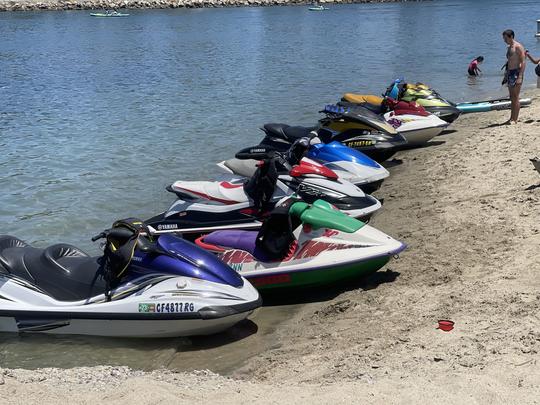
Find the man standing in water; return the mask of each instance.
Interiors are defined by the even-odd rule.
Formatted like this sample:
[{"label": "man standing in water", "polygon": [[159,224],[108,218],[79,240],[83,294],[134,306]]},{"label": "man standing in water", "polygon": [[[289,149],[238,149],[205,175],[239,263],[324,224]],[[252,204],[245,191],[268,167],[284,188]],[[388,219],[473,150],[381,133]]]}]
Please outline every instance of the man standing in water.
[{"label": "man standing in water", "polygon": [[503,39],[508,46],[507,53],[507,80],[511,105],[511,115],[508,124],[516,124],[518,120],[520,108],[519,96],[523,81],[525,66],[525,51],[523,46],[514,39],[515,35],[513,30],[508,29],[502,33]]}]

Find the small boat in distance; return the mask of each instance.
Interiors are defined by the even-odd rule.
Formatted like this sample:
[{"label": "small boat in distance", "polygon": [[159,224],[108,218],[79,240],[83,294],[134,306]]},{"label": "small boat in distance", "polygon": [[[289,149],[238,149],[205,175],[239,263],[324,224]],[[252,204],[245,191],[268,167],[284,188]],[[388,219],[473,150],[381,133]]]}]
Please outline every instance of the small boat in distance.
[{"label": "small boat in distance", "polygon": [[95,17],[126,17],[130,15],[126,13],[122,13],[115,11],[111,11],[107,10],[107,11],[99,13],[91,13],[90,16]]},{"label": "small boat in distance", "polygon": [[321,5],[314,5],[308,8],[310,9],[308,10],[313,11],[321,11],[328,10],[330,9]]}]

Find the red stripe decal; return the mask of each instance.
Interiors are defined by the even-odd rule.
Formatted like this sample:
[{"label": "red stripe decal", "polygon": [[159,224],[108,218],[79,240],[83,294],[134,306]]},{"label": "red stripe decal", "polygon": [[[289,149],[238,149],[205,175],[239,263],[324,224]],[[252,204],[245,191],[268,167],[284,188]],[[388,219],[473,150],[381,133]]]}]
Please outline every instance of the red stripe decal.
[{"label": "red stripe decal", "polygon": [[254,278],[249,278],[249,280],[253,286],[257,287],[274,284],[281,284],[288,283],[292,280],[290,274],[279,274],[277,275],[273,275]]}]

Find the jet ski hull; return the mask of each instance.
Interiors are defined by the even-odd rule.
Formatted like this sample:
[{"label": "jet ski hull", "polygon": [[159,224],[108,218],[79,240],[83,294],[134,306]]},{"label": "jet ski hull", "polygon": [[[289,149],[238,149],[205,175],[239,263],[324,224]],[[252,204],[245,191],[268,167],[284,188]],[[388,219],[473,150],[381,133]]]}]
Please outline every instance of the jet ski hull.
[{"label": "jet ski hull", "polygon": [[0,316],[0,331],[18,333],[37,333],[71,335],[84,335],[108,337],[155,338],[178,337],[214,334],[225,330],[248,317],[252,312],[246,313],[239,313],[225,317],[211,320],[205,319],[191,319],[187,318],[175,319],[161,319],[149,320],[144,318],[128,320],[116,319],[94,319],[74,318],[72,314],[53,314],[46,318],[41,318],[31,314],[12,316]]},{"label": "jet ski hull", "polygon": [[218,232],[203,236],[196,242],[200,246],[215,252],[220,259],[246,278],[258,289],[262,291],[315,287],[363,277],[380,269],[395,255],[405,249],[405,244],[396,240],[372,227],[347,217],[337,211],[315,207],[315,211],[311,212],[305,210],[300,217],[303,224],[294,230],[294,242],[288,246],[288,252],[278,260],[273,260],[266,254],[262,244],[257,243],[265,240],[265,234],[245,231],[227,232]]},{"label": "jet ski hull", "polygon": [[246,277],[261,293],[265,292],[295,289],[302,289],[315,288],[327,285],[334,285],[348,281],[360,279],[374,273],[387,264],[391,257],[385,256],[379,258],[375,258],[362,262],[324,267],[302,271],[298,271],[277,273],[259,276],[248,276]]},{"label": "jet ski hull", "polygon": [[425,110],[437,116],[441,119],[449,123],[453,122],[461,115],[461,111],[457,108],[452,106],[427,106],[422,103],[421,99],[414,100],[425,108]]},{"label": "jet ski hull", "polygon": [[369,182],[371,183],[359,184],[358,187],[360,188],[367,194],[371,194],[379,190],[382,185],[384,181],[385,180],[378,180],[380,181]]},{"label": "jet ski hull", "polygon": [[[313,288],[362,278],[377,271],[387,264],[392,257],[405,249],[405,245],[396,241],[393,247],[381,253],[362,258],[343,260],[345,255],[355,257],[352,250],[346,253],[339,251],[340,247],[336,244],[326,243],[332,249],[338,250],[332,259],[322,258],[308,257],[307,261],[302,259],[300,263],[293,259],[289,262],[271,263],[253,262],[251,256],[246,252],[238,250],[227,251],[218,255],[219,258],[236,270],[244,277],[250,281],[254,287],[261,291],[271,291],[287,289]],[[318,244],[314,242],[310,247],[314,252],[319,250],[318,256],[323,256],[320,252],[325,245],[325,241]],[[341,257],[337,257],[341,253]]]},{"label": "jet ski hull", "polygon": [[389,112],[384,115],[385,119],[399,130],[401,134],[408,142],[407,146],[413,147],[423,145],[441,133],[449,124],[443,120],[431,114],[425,117],[408,114],[396,114],[393,112]]},{"label": "jet ski hull", "polygon": [[57,301],[45,294],[24,287],[25,282],[13,277],[0,277],[0,332],[90,335],[97,336],[151,338],[215,334],[230,327],[249,316],[262,302],[256,291],[249,283],[245,283],[240,289],[216,283],[204,283],[205,292],[201,290],[202,282],[194,279],[173,277],[127,297],[106,302],[103,297],[92,303]]},{"label": "jet ski hull", "polygon": [[406,143],[404,142],[398,146],[390,145],[387,147],[381,147],[377,146],[373,147],[355,147],[355,141],[349,141],[351,142],[344,141],[343,143],[347,146],[360,151],[379,163],[381,163],[393,157]]},{"label": "jet ski hull", "polygon": [[405,138],[408,142],[408,146],[414,147],[424,145],[432,139],[441,133],[446,127],[434,127],[432,128],[427,128],[423,129],[406,131],[402,131],[401,133]]}]

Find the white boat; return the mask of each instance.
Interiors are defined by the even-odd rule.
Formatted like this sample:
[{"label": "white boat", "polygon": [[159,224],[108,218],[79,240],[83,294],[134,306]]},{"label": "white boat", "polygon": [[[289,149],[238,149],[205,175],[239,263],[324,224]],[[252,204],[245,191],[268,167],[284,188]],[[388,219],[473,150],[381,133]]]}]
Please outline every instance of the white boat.
[{"label": "white boat", "polygon": [[122,13],[115,11],[109,11],[107,10],[106,12],[92,13],[89,15],[93,17],[104,18],[114,18],[123,17],[127,17],[130,15],[127,13]]},{"label": "white boat", "polygon": [[312,11],[324,11],[330,9],[321,5],[316,5],[318,6],[313,6],[309,7],[309,10]]}]

